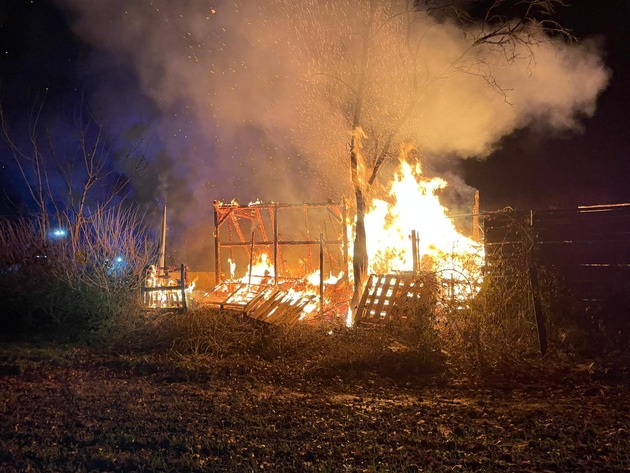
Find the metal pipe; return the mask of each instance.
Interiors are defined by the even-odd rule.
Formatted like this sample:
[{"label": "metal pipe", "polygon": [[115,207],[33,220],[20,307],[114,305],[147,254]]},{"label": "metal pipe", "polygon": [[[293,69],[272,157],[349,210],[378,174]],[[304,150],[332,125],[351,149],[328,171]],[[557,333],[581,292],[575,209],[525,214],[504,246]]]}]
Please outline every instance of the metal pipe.
[{"label": "metal pipe", "polygon": [[165,267],[165,260],[166,238],[166,204],[163,209],[160,245],[159,253],[158,258],[158,266],[162,271]]}]

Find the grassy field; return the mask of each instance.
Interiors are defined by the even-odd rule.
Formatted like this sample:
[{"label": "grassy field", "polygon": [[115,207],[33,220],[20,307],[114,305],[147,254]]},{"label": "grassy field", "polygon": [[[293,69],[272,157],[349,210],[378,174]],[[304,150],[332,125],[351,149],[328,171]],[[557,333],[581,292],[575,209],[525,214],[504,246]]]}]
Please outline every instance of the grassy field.
[{"label": "grassy field", "polygon": [[331,356],[278,356],[270,360],[246,354],[177,354],[174,350],[116,352],[87,346],[6,344],[0,346],[0,472],[108,471],[322,471],[414,472],[419,471],[630,471],[630,381],[624,361],[584,363],[548,361],[525,369],[495,371],[491,377],[468,376],[443,366],[436,370],[418,369],[418,360],[398,351],[361,364]]}]

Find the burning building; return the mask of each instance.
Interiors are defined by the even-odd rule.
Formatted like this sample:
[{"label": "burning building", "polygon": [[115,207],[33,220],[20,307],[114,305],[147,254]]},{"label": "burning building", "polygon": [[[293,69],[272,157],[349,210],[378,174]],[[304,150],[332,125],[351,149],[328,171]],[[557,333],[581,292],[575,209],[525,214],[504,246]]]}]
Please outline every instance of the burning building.
[{"label": "burning building", "polygon": [[[402,161],[394,178],[381,199],[374,198],[365,219],[370,266],[368,279],[358,306],[350,307],[352,246],[348,243],[354,230],[346,202],[336,203],[287,204],[254,202],[244,206],[234,203],[214,202],[215,273],[218,283],[207,302],[220,308],[238,310],[254,318],[274,322],[287,322],[341,318],[349,325],[361,320],[381,320],[391,315],[394,308],[438,292],[455,300],[464,300],[477,292],[483,263],[483,246],[477,241],[464,235],[440,201],[440,191],[448,184],[443,179],[425,177],[420,165]],[[461,216],[473,220],[474,212]],[[471,227],[476,229],[476,220]]]}]

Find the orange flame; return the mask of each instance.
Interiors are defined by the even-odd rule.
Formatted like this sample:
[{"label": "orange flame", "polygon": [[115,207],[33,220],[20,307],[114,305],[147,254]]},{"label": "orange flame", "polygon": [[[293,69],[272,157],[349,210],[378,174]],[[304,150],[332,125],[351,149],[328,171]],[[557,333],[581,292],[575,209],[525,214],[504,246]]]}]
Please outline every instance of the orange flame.
[{"label": "orange flame", "polygon": [[[423,174],[420,163],[412,164],[404,160],[404,154],[387,194],[387,200],[377,198],[373,199],[371,208],[365,217],[367,245],[371,273],[384,274],[393,272],[419,270],[435,272],[442,280],[479,283],[481,277],[480,270],[484,260],[483,245],[461,234],[447,214],[448,209],[439,202],[439,191],[447,187],[447,181],[437,177],[429,178]],[[413,230],[417,236],[419,267],[413,269],[413,260],[411,236]]]}]

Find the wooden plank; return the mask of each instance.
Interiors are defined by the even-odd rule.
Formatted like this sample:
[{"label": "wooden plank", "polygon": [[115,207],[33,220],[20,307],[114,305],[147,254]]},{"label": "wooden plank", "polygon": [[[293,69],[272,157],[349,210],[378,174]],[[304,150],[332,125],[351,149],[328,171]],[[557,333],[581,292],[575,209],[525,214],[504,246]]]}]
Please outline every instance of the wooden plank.
[{"label": "wooden plank", "polygon": [[262,304],[264,304],[271,291],[269,289],[265,289],[258,294],[250,301],[246,304],[245,309],[245,313],[247,314],[251,312],[255,312]]},{"label": "wooden plank", "polygon": [[370,296],[369,292],[371,287],[372,289],[374,285],[374,280],[376,277],[376,275],[372,274],[369,276],[359,304],[357,309],[355,322],[358,322],[362,318],[365,311],[365,307],[368,300]]},{"label": "wooden plank", "polygon": [[577,265],[562,268],[560,274],[562,285],[581,294],[593,294],[601,297],[619,291],[623,291],[630,282],[630,266],[601,266]]},{"label": "wooden plank", "polygon": [[286,315],[287,310],[291,307],[292,303],[286,300],[287,294],[283,292],[279,292],[277,296],[276,300],[272,307],[269,309],[268,314],[265,320],[270,323],[279,323]]},{"label": "wooden plank", "polygon": [[265,319],[268,323],[289,324],[296,322],[301,316],[305,307],[312,301],[315,296],[301,296],[296,299],[287,293],[280,293],[281,297],[277,298],[277,302],[271,310],[275,309],[275,311]]},{"label": "wooden plank", "polygon": [[292,324],[297,322],[303,314],[305,309],[307,305],[311,304],[318,297],[314,296],[303,296],[300,300],[295,303],[292,307],[288,309],[285,315],[282,320],[282,323],[287,324]]},{"label": "wooden plank", "polygon": [[398,296],[391,310],[391,314],[396,315],[402,318],[406,318],[411,311],[416,309],[421,306],[427,309],[436,302],[436,297],[440,289],[437,281],[434,276],[429,277],[422,277],[408,280],[409,284]]},{"label": "wooden plank", "polygon": [[261,320],[267,317],[270,311],[271,312],[278,302],[278,298],[280,297],[281,293],[280,291],[275,291],[267,297],[268,298],[252,311],[246,314],[247,315],[252,318]]},{"label": "wooden plank", "polygon": [[387,282],[387,276],[379,275],[375,279],[373,288],[366,304],[366,309],[368,309],[366,314],[368,318],[379,318],[379,312],[376,308],[380,305],[382,306],[383,295],[385,294],[385,286]]},{"label": "wooden plank", "polygon": [[593,264],[630,264],[630,242],[616,241],[567,241],[539,242],[536,248],[536,255],[538,259],[546,264],[584,264],[588,263]]},{"label": "wooden plank", "polygon": [[548,225],[535,224],[533,229],[538,240],[542,241],[567,240],[576,240],[580,241],[605,239],[612,240],[630,240],[630,225],[624,222],[623,227],[618,221],[609,221],[604,224],[590,221],[576,221],[568,223]]},{"label": "wooden plank", "polygon": [[[377,318],[381,318],[387,315],[391,306],[391,299],[395,292],[398,281],[398,277],[388,275],[380,277],[378,283],[379,286],[374,294],[374,298],[375,304],[373,304],[373,317]],[[387,310],[384,310],[384,306]]]}]

